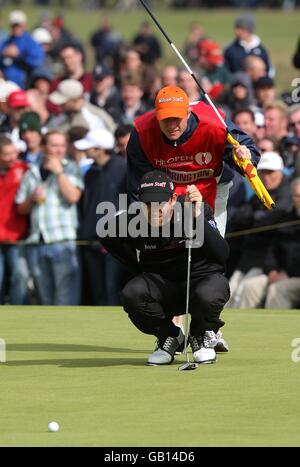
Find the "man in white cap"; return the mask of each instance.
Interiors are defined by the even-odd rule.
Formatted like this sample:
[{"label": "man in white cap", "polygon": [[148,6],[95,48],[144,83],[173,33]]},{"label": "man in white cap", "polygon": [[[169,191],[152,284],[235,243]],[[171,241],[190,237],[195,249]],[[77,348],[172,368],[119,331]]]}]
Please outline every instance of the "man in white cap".
[{"label": "man in white cap", "polygon": [[49,98],[50,102],[62,108],[63,112],[52,125],[59,128],[61,131],[66,132],[72,127],[77,126],[83,126],[89,130],[98,129],[105,129],[113,132],[116,126],[111,116],[105,111],[87,102],[84,97],[84,89],[82,84],[78,81],[74,79],[67,79],[60,82],[56,90],[50,94]]},{"label": "man in white cap", "polygon": [[[47,29],[42,27],[37,27],[39,28],[34,29],[31,34],[34,40],[40,44],[41,44],[44,46],[51,45],[53,41],[52,37],[50,33]],[[49,47],[44,47],[44,50],[47,50],[48,48]]]},{"label": "man in white cap", "polygon": [[[53,39],[51,34],[46,28],[42,27],[37,27],[39,28],[34,29],[31,33],[32,38],[41,46],[44,52],[45,56],[43,64],[37,69],[47,70],[49,74],[54,74],[55,69],[55,65],[54,54],[52,54],[53,44]],[[51,82],[52,80],[54,78],[51,78]]]},{"label": "man in white cap", "polygon": [[82,290],[87,294],[83,299],[85,305],[115,305],[120,304],[119,293],[123,285],[124,270],[120,263],[102,248],[96,232],[96,225],[101,215],[96,213],[98,204],[105,201],[113,203],[118,211],[119,195],[126,193],[126,163],[124,159],[115,155],[114,150],[115,140],[113,135],[104,129],[90,131],[83,139],[74,142],[74,146],[78,150],[86,152],[95,161],[85,175],[85,187],[80,201],[79,218],[79,238],[94,243],[83,247],[82,255],[83,275],[86,281]]},{"label": "man in white cap", "polygon": [[9,36],[0,46],[0,69],[3,71],[5,79],[13,81],[23,88],[26,86],[29,75],[32,70],[43,63],[44,57],[44,53],[42,48],[31,36],[26,30],[27,28],[27,15],[22,11],[16,10],[9,13],[9,22],[11,30],[11,34]]}]

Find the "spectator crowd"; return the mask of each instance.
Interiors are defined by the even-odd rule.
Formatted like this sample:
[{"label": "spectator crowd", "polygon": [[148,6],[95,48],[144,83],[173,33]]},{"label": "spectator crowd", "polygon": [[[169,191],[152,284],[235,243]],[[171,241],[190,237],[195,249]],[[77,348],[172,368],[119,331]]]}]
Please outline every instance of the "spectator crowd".
[{"label": "spectator crowd", "polygon": [[[29,32],[26,13],[15,9],[8,17],[9,33],[0,35],[0,302],[19,305],[33,303],[49,305],[119,305],[119,292],[130,274],[102,247],[96,232],[98,203],[110,201],[117,206],[120,194],[126,194],[126,146],[136,118],[153,108],[156,94],[162,86],[177,85],[184,89],[191,103],[202,99],[197,85],[186,69],[165,62],[161,45],[148,22],[143,23],[135,36],[128,42],[114,29],[108,17],[103,18],[98,30],[91,34],[90,43],[94,58],[92,70],[87,69],[86,51],[81,42],[68,31],[61,16],[43,17],[35,28]],[[279,94],[276,85],[276,72],[269,52],[255,33],[255,18],[250,14],[243,14],[234,19],[234,40],[223,50],[215,40],[207,35],[201,24],[194,23],[187,32],[184,54],[205,90],[226,116],[253,139],[262,154],[258,167],[259,175],[276,204],[276,208],[269,211],[255,197],[242,177],[235,173],[228,203],[227,237],[231,250],[227,273],[230,279],[231,297],[228,306],[239,308],[294,308],[300,306],[300,104],[288,93]],[[295,68],[300,68],[300,45],[291,58]]]}]

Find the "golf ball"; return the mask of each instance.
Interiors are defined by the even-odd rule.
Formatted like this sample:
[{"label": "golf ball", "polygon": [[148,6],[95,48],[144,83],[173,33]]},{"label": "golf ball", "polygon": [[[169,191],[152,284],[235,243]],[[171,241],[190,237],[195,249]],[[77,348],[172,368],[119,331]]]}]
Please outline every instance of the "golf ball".
[{"label": "golf ball", "polygon": [[50,432],[57,432],[59,429],[59,424],[57,422],[53,421],[52,421],[48,424],[48,428]]}]

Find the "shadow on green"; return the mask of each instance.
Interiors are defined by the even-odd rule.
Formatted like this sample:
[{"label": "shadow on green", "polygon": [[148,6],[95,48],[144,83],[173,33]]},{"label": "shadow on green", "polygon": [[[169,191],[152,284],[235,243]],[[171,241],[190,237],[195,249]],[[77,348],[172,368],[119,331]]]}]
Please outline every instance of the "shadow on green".
[{"label": "shadow on green", "polygon": [[[62,358],[54,359],[38,359],[34,360],[30,359],[26,360],[13,360],[6,362],[5,366],[22,366],[45,365],[56,365],[65,368],[88,367],[103,367],[129,365],[140,366],[145,365],[146,359],[144,358],[123,358],[102,357],[97,358],[77,359],[66,359]],[[33,343],[26,344],[14,344],[8,345],[7,351],[30,352],[51,352],[55,353],[68,352],[91,352],[124,354],[125,353],[146,353],[146,351],[133,349],[112,347],[86,345],[68,344]]]}]

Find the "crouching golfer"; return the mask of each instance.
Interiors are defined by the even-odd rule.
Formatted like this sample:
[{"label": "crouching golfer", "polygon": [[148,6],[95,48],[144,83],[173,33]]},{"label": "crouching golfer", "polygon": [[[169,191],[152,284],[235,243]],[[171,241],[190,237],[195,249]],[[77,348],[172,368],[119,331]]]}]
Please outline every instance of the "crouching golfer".
[{"label": "crouching golfer", "polygon": [[[185,307],[187,280],[187,260],[186,235],[181,228],[186,215],[192,211],[183,208],[186,202],[193,202],[194,227],[196,240],[202,236],[204,240],[201,247],[192,248],[190,295],[190,304],[189,311],[191,318],[189,341],[192,349],[194,361],[198,363],[212,363],[216,361],[216,354],[214,348],[217,342],[216,333],[225,324],[220,318],[221,311],[229,298],[229,287],[224,270],[229,251],[227,244],[218,231],[210,207],[202,202],[202,196],[194,184],[187,187],[185,196],[177,196],[174,192],[174,186],[170,178],[163,172],[153,171],[144,175],[139,186],[139,197],[147,230],[146,235],[136,237],[136,232],[132,232],[131,222],[134,218],[126,212],[117,213],[117,229],[114,238],[108,226],[109,222],[104,225],[101,235],[104,247],[133,271],[135,275],[127,284],[121,293],[123,306],[133,324],[143,333],[157,336],[157,346],[148,359],[148,365],[162,365],[172,363],[175,352],[182,348],[184,337],[183,331],[172,322],[173,317],[181,314]],[[120,228],[125,224],[128,230],[126,238],[120,234]],[[141,252],[137,261],[136,250]]]}]

